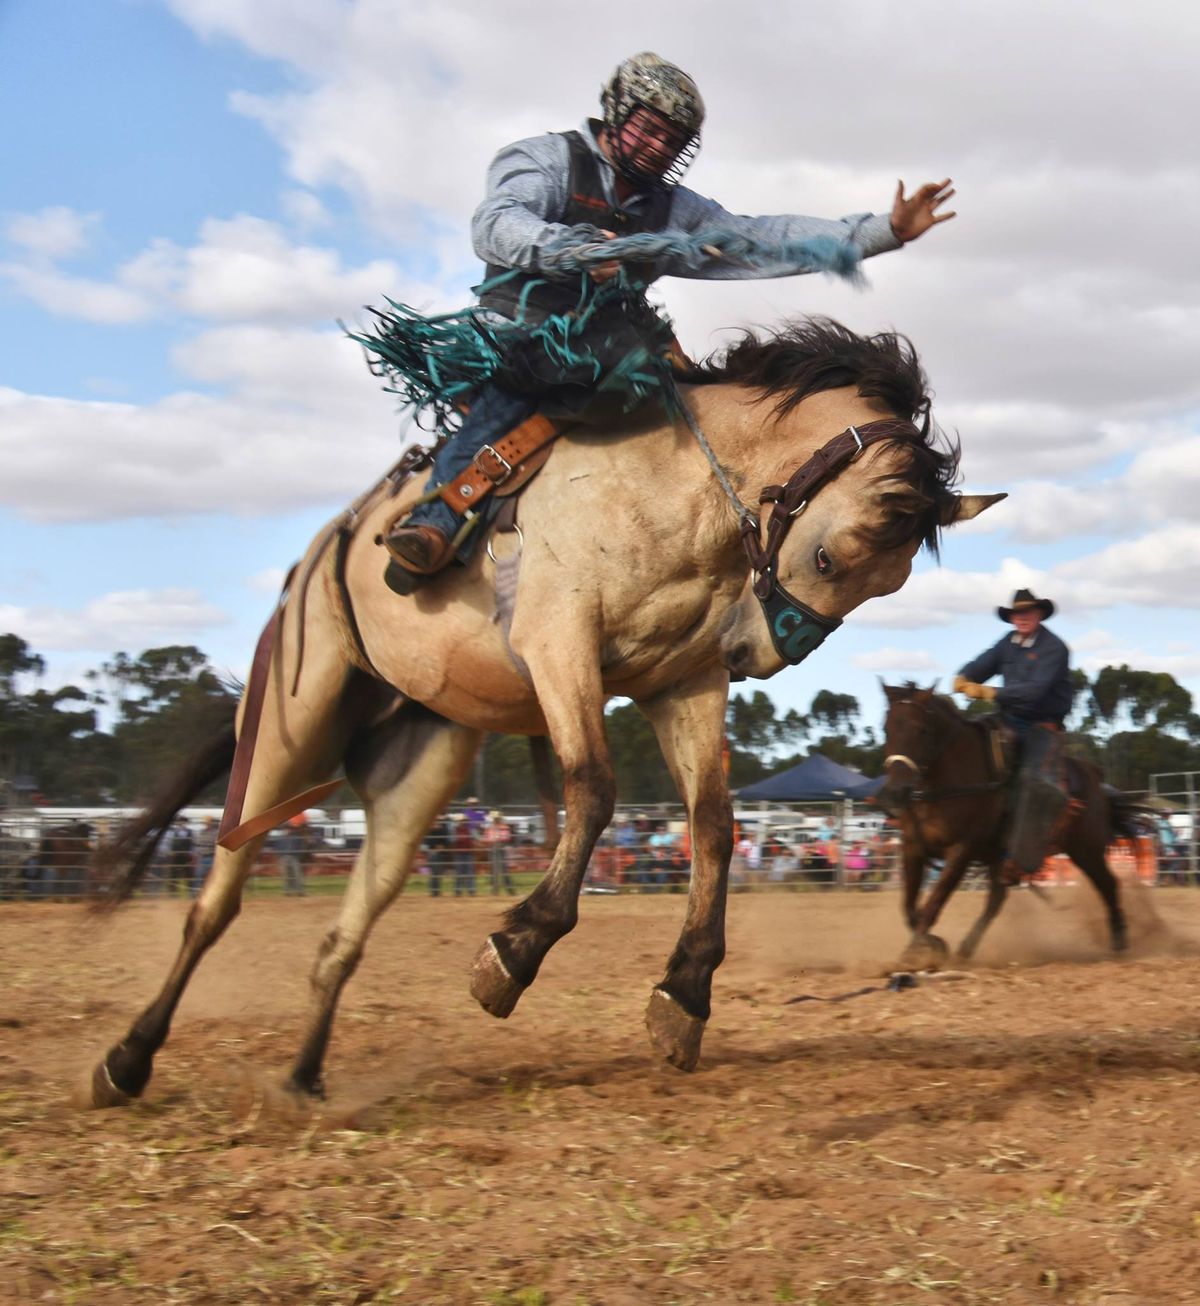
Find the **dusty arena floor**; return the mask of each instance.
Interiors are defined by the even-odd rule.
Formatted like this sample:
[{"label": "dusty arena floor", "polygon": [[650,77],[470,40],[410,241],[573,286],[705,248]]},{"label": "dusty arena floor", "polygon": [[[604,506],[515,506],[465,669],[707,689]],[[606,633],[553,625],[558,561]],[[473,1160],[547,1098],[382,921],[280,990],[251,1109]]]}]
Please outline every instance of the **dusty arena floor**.
[{"label": "dusty arena floor", "polygon": [[[830,1002],[788,1002],[869,987],[904,945],[893,893],[740,895],[731,901],[728,960],[719,973],[700,1070],[686,1076],[654,1062],[640,1020],[683,917],[682,897],[584,898],[580,927],[554,951],[511,1020],[497,1023],[468,999],[465,980],[474,952],[497,916],[495,900],[403,900],[380,927],[344,1000],[328,1067],[330,1100],[319,1114],[287,1113],[274,1092],[294,1051],[309,962],[336,905],[328,899],[253,901],[196,976],[144,1102],[126,1111],[82,1112],[70,1104],[75,1085],[160,983],[178,942],[183,906],[143,902],[100,924],[65,904],[0,906],[0,1299],[27,1302],[432,1302],[517,1304],[682,1302],[919,1303],[1063,1302],[1129,1306],[1200,1301],[1200,891],[1132,890],[1132,959],[1111,962],[1091,891],[1063,888],[1050,904],[1017,892],[968,977]],[[945,933],[957,940],[982,902],[973,892],[953,903]]]}]

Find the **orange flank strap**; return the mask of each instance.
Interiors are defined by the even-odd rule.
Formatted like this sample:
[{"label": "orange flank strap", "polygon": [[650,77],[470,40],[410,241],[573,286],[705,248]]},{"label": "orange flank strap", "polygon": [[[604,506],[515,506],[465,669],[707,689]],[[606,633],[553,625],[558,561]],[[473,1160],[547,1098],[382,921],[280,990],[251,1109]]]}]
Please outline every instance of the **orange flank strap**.
[{"label": "orange flank strap", "polygon": [[439,491],[439,497],[460,516],[473,509],[495,489],[506,482],[524,460],[557,437],[566,424],[557,422],[539,413],[535,413],[493,444],[484,445],[475,455],[468,467]]}]

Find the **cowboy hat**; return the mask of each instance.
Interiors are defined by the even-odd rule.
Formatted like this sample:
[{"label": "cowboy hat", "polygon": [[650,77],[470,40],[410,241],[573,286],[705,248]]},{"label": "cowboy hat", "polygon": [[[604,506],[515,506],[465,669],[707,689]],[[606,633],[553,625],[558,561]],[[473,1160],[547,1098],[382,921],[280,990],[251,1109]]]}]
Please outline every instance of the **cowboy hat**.
[{"label": "cowboy hat", "polygon": [[1047,619],[1055,612],[1055,606],[1053,602],[1047,599],[1038,599],[1029,589],[1020,589],[1015,592],[1011,607],[997,607],[997,615],[1002,621],[1011,622],[1013,614],[1017,612],[1024,612],[1036,610],[1040,612],[1043,619]]}]

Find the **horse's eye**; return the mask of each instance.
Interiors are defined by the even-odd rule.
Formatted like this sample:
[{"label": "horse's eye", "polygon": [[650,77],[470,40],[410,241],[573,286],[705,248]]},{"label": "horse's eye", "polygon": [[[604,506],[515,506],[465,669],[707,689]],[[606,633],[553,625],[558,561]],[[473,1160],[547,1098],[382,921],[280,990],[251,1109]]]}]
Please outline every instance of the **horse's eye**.
[{"label": "horse's eye", "polygon": [[815,553],[815,565],[818,573],[823,575],[828,573],[832,568],[832,562],[827,553],[823,547],[818,547]]}]

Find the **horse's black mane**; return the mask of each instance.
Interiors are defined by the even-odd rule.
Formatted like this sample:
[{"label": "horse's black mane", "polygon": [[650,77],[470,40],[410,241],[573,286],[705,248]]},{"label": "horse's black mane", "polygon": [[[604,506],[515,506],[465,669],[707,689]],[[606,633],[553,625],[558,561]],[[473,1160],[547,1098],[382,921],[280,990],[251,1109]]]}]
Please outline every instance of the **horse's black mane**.
[{"label": "horse's black mane", "polygon": [[921,441],[899,440],[887,444],[909,456],[900,474],[906,482],[906,492],[886,496],[884,521],[864,532],[871,547],[894,548],[916,540],[937,555],[941,514],[959,474],[959,446],[945,437],[932,419],[928,380],[909,339],[891,331],[863,337],[829,318],[795,319],[762,339],[749,331],[727,349],[697,365],[688,379],[696,383],[735,383],[759,390],[764,397],[777,396],[775,410],[781,417],[808,396],[825,390],[854,386],[863,398],[873,399],[899,417],[912,422],[921,434]]}]

